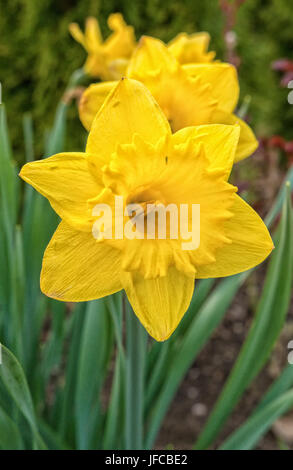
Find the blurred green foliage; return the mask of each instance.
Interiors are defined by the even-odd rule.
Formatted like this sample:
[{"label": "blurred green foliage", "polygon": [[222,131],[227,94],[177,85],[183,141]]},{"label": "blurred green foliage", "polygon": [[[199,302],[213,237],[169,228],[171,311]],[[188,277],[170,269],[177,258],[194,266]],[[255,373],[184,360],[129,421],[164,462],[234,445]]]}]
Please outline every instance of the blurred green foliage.
[{"label": "blurred green foliage", "polygon": [[[102,31],[105,36],[109,33],[106,22],[108,15],[116,11],[122,12],[127,22],[134,25],[138,39],[143,34],[150,34],[167,41],[181,31],[208,30],[212,37],[211,48],[216,50],[218,59],[225,59],[225,46],[223,36],[224,19],[218,0],[174,0],[170,2],[155,0],[82,0],[43,0],[39,2],[35,0],[0,0],[1,9],[0,24],[0,75],[3,87],[3,99],[7,106],[13,146],[18,160],[23,161],[22,115],[27,112],[32,113],[38,145],[37,152],[41,152],[46,129],[51,125],[57,102],[61,97],[72,72],[83,65],[87,53],[68,34],[68,24],[72,21],[77,21],[83,27],[86,16],[93,15],[99,18]],[[289,138],[293,115],[293,107],[287,103],[288,90],[280,87],[280,76],[271,70],[271,62],[282,57],[293,58],[292,0],[247,0],[238,12],[236,30],[238,38],[237,52],[242,60],[239,71],[241,84],[241,100],[247,94],[251,95],[250,118],[259,135],[277,133]],[[83,148],[85,135],[77,118],[76,109],[73,105],[70,110],[67,149],[78,150]]]}]

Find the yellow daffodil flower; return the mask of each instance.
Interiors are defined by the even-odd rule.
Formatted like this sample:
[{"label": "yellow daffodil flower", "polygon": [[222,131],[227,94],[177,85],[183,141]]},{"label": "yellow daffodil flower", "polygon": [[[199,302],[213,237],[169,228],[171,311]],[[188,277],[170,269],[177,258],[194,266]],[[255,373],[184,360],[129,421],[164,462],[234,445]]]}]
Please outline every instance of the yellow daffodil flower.
[{"label": "yellow daffodil flower", "polygon": [[85,33],[82,32],[78,24],[74,23],[70,24],[69,29],[71,34],[85,49],[88,53],[88,57],[84,67],[85,70],[90,76],[104,80],[118,80],[125,72],[130,57],[135,47],[135,37],[133,27],[126,24],[121,14],[116,13],[110,15],[108,19],[108,24],[113,33],[103,42],[98,22],[95,18],[90,17],[86,19]]},{"label": "yellow daffodil flower", "polygon": [[[49,200],[53,208],[62,219],[44,254],[41,276],[41,290],[48,296],[58,300],[77,302],[100,298],[124,289],[136,314],[151,336],[160,341],[166,340],[177,326],[188,307],[192,297],[195,278],[212,278],[232,275],[251,268],[262,262],[271,252],[273,244],[267,228],[254,210],[236,194],[236,188],[228,183],[239,136],[239,126],[219,125],[207,125],[186,128],[172,134],[168,120],[146,87],[141,82],[123,78],[111,92],[95,118],[89,134],[85,153],[62,153],[43,160],[26,163],[19,175]],[[183,250],[179,239],[160,238],[147,239],[141,231],[142,238],[94,238],[92,230],[97,217],[93,210],[98,202],[113,208],[116,197],[121,197],[125,203],[139,203],[143,207],[150,202],[178,205],[200,204],[200,244],[197,249]],[[123,224],[134,227],[133,217],[124,213]]]},{"label": "yellow daffodil flower", "polygon": [[[149,37],[142,37],[130,61],[126,74],[129,77],[140,81],[146,85],[164,112],[174,132],[188,126],[208,124],[240,124],[240,137],[235,159],[236,162],[247,157],[255,151],[258,145],[257,141],[250,127],[233,113],[239,98],[239,87],[236,69],[232,65],[219,62],[181,65],[169,51],[167,47],[159,40]],[[80,101],[79,112],[82,123],[89,130],[96,114],[108,94],[115,85],[115,81],[102,84],[92,84],[84,93]]]},{"label": "yellow daffodil flower", "polygon": [[210,40],[210,35],[206,32],[200,32],[189,35],[185,33],[181,33],[176,36],[173,40],[169,42],[168,47],[169,52],[177,59],[180,64],[201,63],[208,63],[212,62],[215,57],[215,52],[212,51],[208,52],[208,48]]}]

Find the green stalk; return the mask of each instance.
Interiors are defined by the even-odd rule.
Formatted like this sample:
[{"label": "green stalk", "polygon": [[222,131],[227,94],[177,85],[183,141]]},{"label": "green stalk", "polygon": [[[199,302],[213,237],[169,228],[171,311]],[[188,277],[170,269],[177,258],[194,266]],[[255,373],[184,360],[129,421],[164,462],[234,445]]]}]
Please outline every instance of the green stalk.
[{"label": "green stalk", "polygon": [[123,298],[123,308],[126,318],[126,361],[125,408],[126,412],[125,427],[125,440],[126,450],[139,450],[143,448],[143,417],[145,365],[146,345],[146,333],[133,311],[125,295]]}]

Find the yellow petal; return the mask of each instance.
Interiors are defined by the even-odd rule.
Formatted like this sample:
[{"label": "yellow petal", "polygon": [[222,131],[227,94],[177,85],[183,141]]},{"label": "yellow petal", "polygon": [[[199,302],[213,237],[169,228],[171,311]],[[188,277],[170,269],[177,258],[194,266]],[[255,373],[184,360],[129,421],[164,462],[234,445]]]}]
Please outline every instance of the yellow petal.
[{"label": "yellow petal", "polygon": [[258,142],[253,132],[249,126],[241,119],[237,116],[233,114],[217,109],[212,115],[210,123],[215,123],[233,125],[238,124],[240,127],[240,136],[238,145],[236,153],[235,162],[239,161],[249,156],[254,153],[258,146]]},{"label": "yellow petal", "polygon": [[202,81],[200,77],[190,77],[181,66],[174,73],[170,73],[164,69],[154,76],[147,74],[141,80],[149,89],[168,119],[173,132],[188,126],[194,126],[209,123],[212,115],[217,106],[217,101],[213,98],[212,93],[211,85]]},{"label": "yellow petal", "polygon": [[76,23],[71,23],[69,26],[69,31],[73,38],[79,43],[87,50],[87,45],[84,33],[81,30],[80,26]]},{"label": "yellow petal", "polygon": [[171,133],[170,128],[165,116],[152,96],[145,86],[137,81],[123,78],[108,96],[99,112],[95,118],[91,128],[87,143],[86,152],[92,154],[96,155],[97,167],[100,168],[101,162],[108,163],[112,154],[116,149],[118,143],[123,144],[131,143],[135,133],[148,143],[156,145],[161,138]]},{"label": "yellow petal", "polygon": [[46,159],[25,164],[20,173],[21,178],[25,181],[30,184],[39,192],[48,199],[53,208],[61,218],[65,220],[68,224],[77,229],[88,231],[92,229],[93,220],[89,208],[87,204],[87,200],[93,198],[100,192],[102,188],[97,179],[95,181],[88,168],[88,163],[86,154],[82,153],[61,153]]},{"label": "yellow petal", "polygon": [[89,51],[93,52],[98,49],[100,45],[102,42],[102,37],[98,22],[96,18],[92,17],[88,17],[86,20],[85,32],[85,36],[88,48]]},{"label": "yellow petal", "polygon": [[50,242],[44,254],[41,276],[41,289],[43,293],[49,297],[59,300],[76,302],[87,301],[100,298],[114,293],[121,290],[120,275],[120,263],[119,252],[103,242],[97,242],[91,233],[80,232],[73,229],[62,221],[59,225]]},{"label": "yellow petal", "polygon": [[134,28],[126,24],[123,17],[120,13],[115,13],[110,15],[108,19],[108,23],[109,27],[113,32],[104,43],[106,55],[107,55],[108,59],[129,58],[133,51],[135,47],[135,39]]},{"label": "yellow petal", "polygon": [[225,245],[216,252],[216,261],[208,265],[199,267],[195,277],[200,278],[213,278],[233,275],[255,267],[267,258],[274,247],[271,237],[263,221],[253,209],[244,201],[239,196],[235,195],[235,203],[229,210],[234,214],[232,218],[226,221],[224,226],[225,234],[233,243]]},{"label": "yellow petal", "polygon": [[121,13],[113,13],[111,14],[110,14],[107,21],[109,28],[113,31],[118,31],[122,29],[126,26],[127,26],[125,22]]},{"label": "yellow petal", "polygon": [[128,77],[140,80],[144,78],[146,74],[153,75],[163,69],[165,72],[172,73],[177,70],[179,65],[162,41],[144,35],[140,40],[131,58],[127,71],[127,75]]},{"label": "yellow petal", "polygon": [[233,112],[237,104],[239,97],[239,85],[236,68],[233,65],[225,63],[219,63],[206,64],[191,64],[183,66],[189,75],[195,77],[197,76],[201,77],[202,81],[208,83],[212,86],[212,93],[214,97],[218,102],[218,107],[224,111],[229,112]]},{"label": "yellow petal", "polygon": [[161,85],[160,95],[153,94],[164,111],[165,111],[170,123],[173,132],[188,126],[195,126],[210,123],[210,119],[217,106],[217,102],[213,97],[211,87],[208,83],[204,83],[199,77],[188,77],[182,67],[175,79],[175,75],[169,82],[169,89],[164,88],[164,81]]},{"label": "yellow petal", "polygon": [[106,80],[108,76],[108,69],[105,57],[102,50],[101,46],[100,49],[94,52],[89,53],[89,54],[85,63],[84,68],[85,72],[90,76],[94,78],[99,78],[103,80]]},{"label": "yellow petal", "polygon": [[129,61],[129,59],[125,58],[116,58],[112,60],[111,60],[107,63],[109,78],[109,80],[118,80],[125,76],[126,76],[126,72]]},{"label": "yellow petal", "polygon": [[180,130],[172,136],[172,141],[173,145],[179,145],[192,139],[199,143],[203,142],[206,157],[209,161],[210,165],[210,169],[216,170],[217,169],[224,169],[228,179],[232,168],[239,139],[239,126],[233,126],[217,124],[213,125],[205,125],[193,127],[188,127]]},{"label": "yellow petal", "polygon": [[97,113],[100,109],[109,93],[118,84],[114,80],[109,82],[99,83],[90,85],[84,92],[79,103],[79,116],[81,121],[85,128],[89,131],[91,127],[93,121]]},{"label": "yellow petal", "polygon": [[133,309],[136,315],[152,337],[159,341],[167,340],[176,328],[189,306],[192,296],[194,288],[194,280],[179,272],[175,267],[169,268],[167,276],[154,279],[145,280],[142,276],[136,273],[123,275],[123,285]]},{"label": "yellow petal", "polygon": [[168,49],[172,54],[181,64],[196,63],[207,63],[212,61],[215,56],[215,52],[207,52],[208,47],[210,40],[210,35],[205,32],[201,32],[190,35],[183,33],[178,34],[168,45]]}]

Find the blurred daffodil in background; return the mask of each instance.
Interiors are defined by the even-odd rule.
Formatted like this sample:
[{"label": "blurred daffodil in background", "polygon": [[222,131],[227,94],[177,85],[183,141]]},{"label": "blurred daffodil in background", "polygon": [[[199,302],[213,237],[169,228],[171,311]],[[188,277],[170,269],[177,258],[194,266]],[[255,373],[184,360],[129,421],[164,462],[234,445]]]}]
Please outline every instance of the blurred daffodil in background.
[{"label": "blurred daffodil in background", "polygon": [[92,17],[87,18],[85,28],[84,34],[77,23],[71,23],[69,27],[70,32],[74,39],[80,43],[88,53],[88,57],[84,66],[85,72],[89,75],[95,78],[99,78],[102,80],[114,80],[118,79],[124,74],[130,57],[134,49],[136,41],[133,27],[126,24],[120,12],[109,15],[108,22],[108,27],[112,30],[112,34],[104,41],[103,40],[98,22],[96,18]]},{"label": "blurred daffodil in background", "polygon": [[188,35],[188,34],[183,32],[177,35],[173,40],[169,42],[168,47],[169,52],[177,59],[179,63],[183,64],[198,63],[208,63],[212,62],[215,57],[216,53],[213,51],[208,51],[208,48],[210,40],[210,35],[206,32],[201,32]]},{"label": "blurred daffodil in background", "polygon": [[[239,84],[236,70],[233,65],[221,62],[203,63],[185,63],[188,59],[182,60],[185,65],[181,65],[163,42],[155,38],[143,36],[140,40],[132,56],[126,71],[126,76],[140,81],[146,85],[164,112],[174,133],[178,130],[189,126],[209,124],[225,124],[232,125],[237,123],[240,127],[240,136],[234,161],[238,161],[249,156],[256,150],[258,143],[250,127],[241,119],[233,113],[239,99]],[[114,81],[101,84],[92,84],[84,93],[80,101],[79,111],[81,120],[85,127],[89,130],[96,114],[108,94],[115,85]],[[188,47],[196,49],[192,42]],[[189,60],[193,58],[192,53]]]},{"label": "blurred daffodil in background", "polygon": [[[85,153],[62,153],[44,160],[27,163],[19,175],[47,198],[62,220],[44,255],[41,277],[41,289],[48,296],[59,300],[76,302],[96,299],[116,292],[124,288],[134,311],[151,336],[160,341],[166,340],[177,326],[188,307],[193,294],[195,279],[229,276],[251,268],[263,261],[271,252],[273,243],[266,227],[256,212],[236,194],[237,188],[227,182],[233,165],[239,137],[239,126],[213,125],[186,128],[172,134],[169,122],[146,87],[140,82],[130,79],[122,79],[111,92],[94,121],[88,139]],[[200,204],[200,246],[194,250],[184,250],[178,239],[120,239],[95,239],[91,231],[94,223],[93,208],[99,203],[114,208],[117,194],[125,201],[144,205],[156,201],[165,205]],[[125,223],[131,221],[130,215]]]}]

